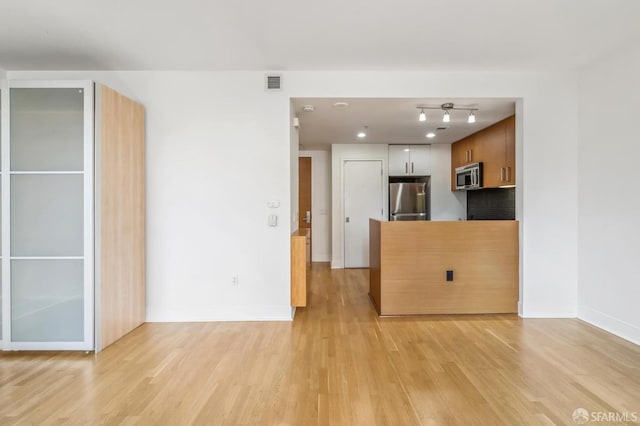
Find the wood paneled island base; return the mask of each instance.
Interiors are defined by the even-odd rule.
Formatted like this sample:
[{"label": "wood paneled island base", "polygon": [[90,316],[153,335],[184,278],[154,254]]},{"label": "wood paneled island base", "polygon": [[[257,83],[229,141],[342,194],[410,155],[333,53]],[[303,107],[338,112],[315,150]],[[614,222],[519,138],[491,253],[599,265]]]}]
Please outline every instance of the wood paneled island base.
[{"label": "wood paneled island base", "polygon": [[[519,251],[517,221],[467,221],[445,222],[432,221],[386,222],[370,219],[370,296],[379,315],[448,314],[494,313],[516,313],[518,301]],[[453,271],[453,281],[447,281],[447,271]]]}]

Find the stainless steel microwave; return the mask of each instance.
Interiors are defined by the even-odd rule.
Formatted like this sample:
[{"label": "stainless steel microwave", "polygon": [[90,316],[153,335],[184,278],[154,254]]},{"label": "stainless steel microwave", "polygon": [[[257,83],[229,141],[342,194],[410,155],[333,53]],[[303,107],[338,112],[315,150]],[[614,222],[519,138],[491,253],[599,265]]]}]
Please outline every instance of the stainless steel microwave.
[{"label": "stainless steel microwave", "polygon": [[455,171],[456,189],[461,190],[478,189],[482,188],[482,164],[483,163],[479,162],[456,168]]}]

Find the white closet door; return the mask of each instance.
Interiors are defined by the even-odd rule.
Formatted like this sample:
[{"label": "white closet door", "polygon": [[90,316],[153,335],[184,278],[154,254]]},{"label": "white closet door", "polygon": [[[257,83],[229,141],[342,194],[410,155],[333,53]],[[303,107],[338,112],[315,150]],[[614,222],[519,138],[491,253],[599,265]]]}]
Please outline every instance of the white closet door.
[{"label": "white closet door", "polygon": [[8,182],[3,182],[3,192],[8,191],[8,206],[3,206],[4,221],[8,221],[4,228],[3,245],[5,249],[3,285],[9,286],[10,308],[4,315],[5,322],[9,320],[8,333],[4,341],[8,349],[66,349],[89,350],[93,349],[93,141],[93,84],[89,82],[10,82],[9,143],[3,146],[3,170],[10,170]]},{"label": "white closet door", "polygon": [[344,216],[343,220],[344,226],[344,268],[360,268],[369,266],[369,218],[381,220],[383,216],[383,188],[382,161],[345,161],[344,166]]}]

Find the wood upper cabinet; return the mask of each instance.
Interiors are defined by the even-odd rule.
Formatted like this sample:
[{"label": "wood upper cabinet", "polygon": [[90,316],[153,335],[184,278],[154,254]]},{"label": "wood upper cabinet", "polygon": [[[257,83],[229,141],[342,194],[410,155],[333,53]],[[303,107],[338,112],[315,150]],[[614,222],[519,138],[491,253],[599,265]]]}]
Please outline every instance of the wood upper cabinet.
[{"label": "wood upper cabinet", "polygon": [[455,168],[481,161],[477,159],[481,156],[482,146],[476,142],[476,134],[473,134],[453,144],[452,143],[451,152],[451,189],[456,191],[455,184]]},{"label": "wood upper cabinet", "polygon": [[512,116],[457,142],[453,144],[451,153],[452,163],[451,179],[452,190],[455,190],[455,168],[468,164],[479,162],[483,162],[482,184],[483,188],[494,188],[507,185],[515,185],[515,116]]},{"label": "wood upper cabinet", "polygon": [[506,160],[505,164],[507,169],[506,172],[506,181],[508,185],[515,185],[516,181],[516,173],[515,150],[515,115],[505,120],[506,129],[505,127],[506,136],[505,147]]},{"label": "wood upper cabinet", "polygon": [[486,188],[498,187],[504,184],[505,174],[505,123],[502,121],[482,130],[481,138],[484,148],[482,160],[483,166],[483,177],[482,186]]},{"label": "wood upper cabinet", "polygon": [[492,188],[509,185],[515,185],[515,115],[497,123],[482,131],[483,157],[483,188]]},{"label": "wood upper cabinet", "polygon": [[430,145],[389,145],[389,176],[426,176],[431,175],[431,166]]},{"label": "wood upper cabinet", "polygon": [[[482,146],[477,143],[476,139],[476,134],[473,134],[457,142],[452,145],[452,161],[455,161],[456,167],[458,167],[477,162],[479,161],[478,159],[481,154]],[[455,156],[453,155],[455,150]]]}]

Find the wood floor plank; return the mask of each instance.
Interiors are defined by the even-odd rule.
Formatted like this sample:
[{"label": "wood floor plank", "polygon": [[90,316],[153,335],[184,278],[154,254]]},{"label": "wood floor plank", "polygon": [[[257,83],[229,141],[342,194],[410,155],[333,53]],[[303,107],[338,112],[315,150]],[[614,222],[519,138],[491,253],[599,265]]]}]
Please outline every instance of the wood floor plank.
[{"label": "wood floor plank", "polygon": [[517,425],[573,424],[572,413],[579,406],[591,411],[640,413],[640,347],[575,319],[521,319],[514,315],[435,316],[378,318],[368,297],[368,270],[331,270],[326,263],[312,265],[307,308],[299,308],[294,322],[150,323],[140,327],[99,354],[59,352],[0,352],[0,425],[138,425],[394,425]]}]

